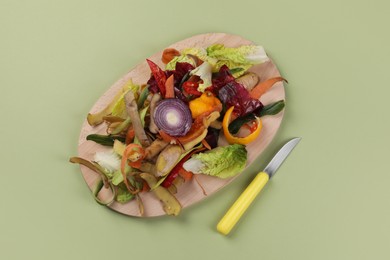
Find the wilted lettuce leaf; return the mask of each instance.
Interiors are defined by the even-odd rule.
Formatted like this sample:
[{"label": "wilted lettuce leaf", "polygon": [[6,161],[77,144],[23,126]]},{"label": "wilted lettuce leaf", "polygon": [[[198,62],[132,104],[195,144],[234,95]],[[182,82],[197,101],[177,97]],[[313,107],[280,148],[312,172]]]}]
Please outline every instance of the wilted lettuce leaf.
[{"label": "wilted lettuce leaf", "polygon": [[244,145],[234,144],[223,147],[218,147],[203,153],[196,154],[191,157],[188,161],[183,164],[184,169],[191,172],[199,174],[205,174],[215,176],[221,178],[226,178],[231,177],[241,172],[245,168],[247,160],[247,151]]},{"label": "wilted lettuce leaf", "polygon": [[125,203],[133,199],[134,197],[134,195],[129,192],[126,187],[124,183],[121,183],[121,184],[117,186],[116,201],[118,201],[120,203]]},{"label": "wilted lettuce leaf", "polygon": [[138,85],[134,85],[131,79],[126,83],[125,87],[128,89],[125,93],[123,93],[119,99],[115,104],[112,110],[112,111],[111,115],[120,117],[125,118],[127,117],[127,114],[125,104],[124,97],[127,92],[127,91],[131,91],[136,94],[139,89],[139,87]]},{"label": "wilted lettuce leaf", "polygon": [[166,65],[165,69],[168,70],[173,70],[177,69],[177,63],[185,63],[189,64],[194,67],[196,66],[196,65],[193,59],[187,55],[185,54],[181,54],[180,56],[176,56],[167,64]]}]

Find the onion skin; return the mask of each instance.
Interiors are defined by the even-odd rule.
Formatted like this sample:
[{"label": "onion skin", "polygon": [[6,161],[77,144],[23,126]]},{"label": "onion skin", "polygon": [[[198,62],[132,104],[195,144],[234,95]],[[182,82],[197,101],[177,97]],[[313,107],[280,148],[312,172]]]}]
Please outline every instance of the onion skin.
[{"label": "onion skin", "polygon": [[160,129],[166,133],[171,136],[177,137],[186,135],[190,129],[192,124],[192,119],[191,112],[188,107],[184,102],[179,99],[173,98],[168,98],[160,101],[156,106],[153,117],[156,125]]}]

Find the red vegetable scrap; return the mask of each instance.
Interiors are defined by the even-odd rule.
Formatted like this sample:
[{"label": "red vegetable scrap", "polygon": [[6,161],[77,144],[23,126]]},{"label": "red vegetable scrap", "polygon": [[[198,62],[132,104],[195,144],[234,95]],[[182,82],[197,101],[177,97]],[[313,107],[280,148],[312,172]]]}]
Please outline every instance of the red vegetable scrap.
[{"label": "red vegetable scrap", "polygon": [[263,108],[263,104],[257,99],[251,98],[250,94],[246,88],[242,85],[235,81],[231,81],[224,86],[219,90],[219,97],[224,104],[228,107],[234,106],[234,113],[239,116],[243,116],[250,113],[257,111]]},{"label": "red vegetable scrap", "polygon": [[186,93],[190,95],[197,96],[197,97],[202,95],[202,93],[197,90],[199,83],[197,82],[187,81],[183,83],[183,89]]},{"label": "red vegetable scrap", "polygon": [[[165,82],[167,78],[168,78],[172,75],[174,75],[174,90],[176,97],[182,100],[182,101],[186,101],[186,99],[181,90],[181,86],[180,86],[183,79],[190,71],[194,69],[194,67],[192,64],[184,62],[177,62],[175,66],[175,70],[170,70],[162,71],[157,65],[150,61],[147,63],[153,67],[153,68],[157,67],[157,71],[159,68],[164,75],[165,73]],[[156,77],[153,73],[153,71],[151,67],[152,74],[150,78],[147,82],[149,91],[152,93],[155,93],[159,92],[163,94],[164,92],[165,94],[165,84],[164,82],[163,93],[160,89],[160,86],[158,82],[158,77]]]},{"label": "red vegetable scrap", "polygon": [[179,89],[175,87],[174,90],[174,91],[176,98],[177,98],[184,102],[184,103],[188,103],[188,99],[186,97],[183,93],[183,92],[179,90]]},{"label": "red vegetable scrap", "polygon": [[[163,97],[165,97],[166,91],[165,87],[165,83],[167,79],[165,72],[156,64],[150,60],[148,59],[146,60],[150,68],[152,74],[159,90]],[[149,79],[148,83],[149,85],[149,81],[150,81]]]},{"label": "red vegetable scrap", "polygon": [[192,179],[193,173],[189,171],[186,170],[182,167],[183,168],[179,169],[178,174],[186,181],[188,181]]},{"label": "red vegetable scrap", "polygon": [[[187,154],[181,159],[179,163],[178,162],[174,168],[173,168],[161,185],[166,188],[170,187],[175,179],[176,179],[179,174],[180,176],[181,171],[185,171],[183,167],[183,165],[193,154],[206,150],[206,148],[205,147],[201,147],[197,149],[195,149]],[[186,175],[186,178],[189,178],[188,175],[181,173],[184,175]]]},{"label": "red vegetable scrap", "polygon": [[175,81],[174,79],[174,84],[176,88],[180,88],[180,84],[184,77],[191,71],[195,68],[192,64],[185,62],[177,62],[175,66],[175,70],[170,70],[166,71],[168,77],[169,76],[172,74],[174,74]]},{"label": "red vegetable scrap", "polygon": [[216,95],[218,95],[219,90],[230,82],[235,81],[235,79],[230,72],[229,68],[225,65],[223,65],[220,69],[218,73],[212,78],[212,86],[208,87],[206,90],[210,91]]}]

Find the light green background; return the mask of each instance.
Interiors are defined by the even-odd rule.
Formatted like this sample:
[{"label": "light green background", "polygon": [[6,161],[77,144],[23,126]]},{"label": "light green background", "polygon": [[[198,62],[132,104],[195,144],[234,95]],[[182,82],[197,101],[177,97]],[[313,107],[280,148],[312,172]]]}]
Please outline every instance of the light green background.
[{"label": "light green background", "polygon": [[[28,1],[0,0],[0,7],[1,169],[0,206],[0,259],[286,259],[390,259],[389,245],[390,239],[389,104],[389,7],[388,1],[277,1],[115,1]],[[207,32],[223,32],[237,34],[263,45],[289,83],[286,88],[288,103],[283,123],[275,139],[258,161],[232,184],[207,200],[185,210],[179,218],[166,217],[147,219],[130,218],[101,207],[94,202],[76,166],[68,163],[68,157],[76,155],[79,131],[86,114],[96,100],[110,85],[145,58],[172,43],[190,36]],[[300,135],[303,139],[230,236],[225,237],[216,232],[215,224],[260,168],[264,167],[275,151],[287,140]]]}]

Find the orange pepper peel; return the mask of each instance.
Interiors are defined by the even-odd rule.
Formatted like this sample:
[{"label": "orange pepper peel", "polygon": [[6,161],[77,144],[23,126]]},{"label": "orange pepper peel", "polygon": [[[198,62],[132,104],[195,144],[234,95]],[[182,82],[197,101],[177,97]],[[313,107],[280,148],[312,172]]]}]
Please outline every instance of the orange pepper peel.
[{"label": "orange pepper peel", "polygon": [[250,143],[256,139],[259,135],[261,131],[262,127],[262,122],[260,118],[256,118],[257,123],[257,127],[256,128],[253,132],[248,135],[244,137],[238,137],[234,136],[229,132],[228,127],[230,123],[232,114],[235,106],[231,106],[226,112],[222,122],[223,132],[225,136],[225,137],[229,144],[241,144],[245,145]]}]

